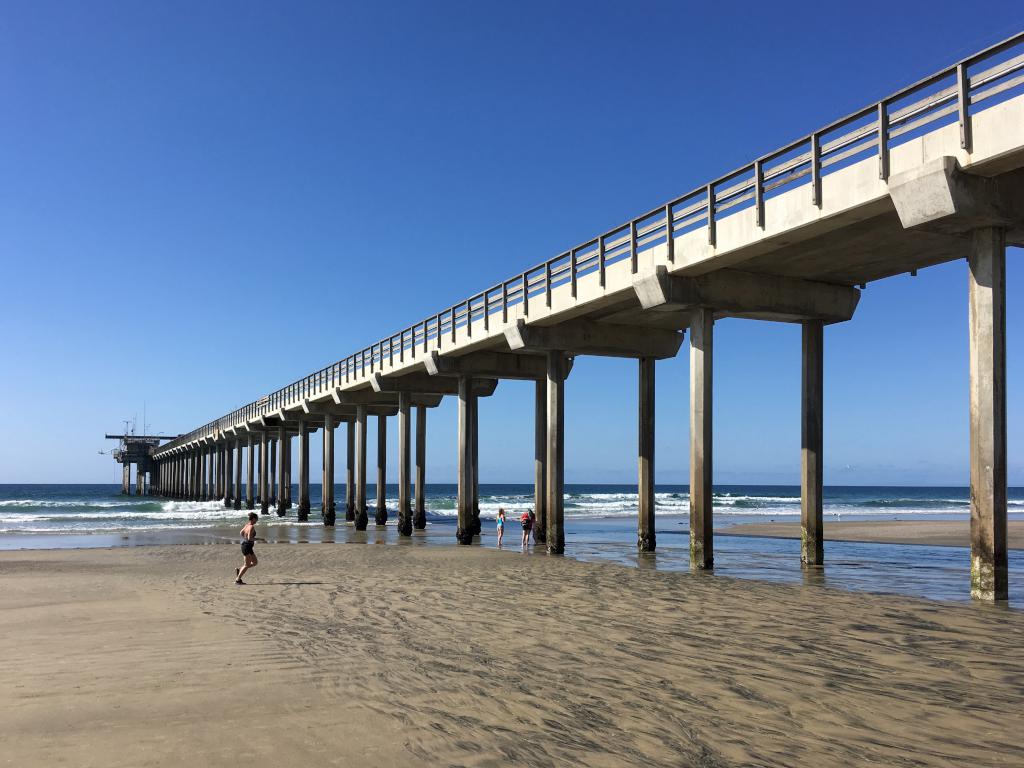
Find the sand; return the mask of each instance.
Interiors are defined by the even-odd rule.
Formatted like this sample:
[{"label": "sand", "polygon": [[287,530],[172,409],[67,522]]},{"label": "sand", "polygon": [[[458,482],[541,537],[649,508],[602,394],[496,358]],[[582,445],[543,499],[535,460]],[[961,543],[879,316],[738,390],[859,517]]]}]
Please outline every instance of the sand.
[{"label": "sand", "polygon": [[[921,545],[970,547],[968,520],[888,520],[848,522],[825,520],[824,524],[825,540]],[[736,535],[800,539],[800,522],[786,521],[785,522],[745,523],[720,530],[730,535]],[[1012,549],[1024,549],[1024,521],[1009,521],[1008,547]]]},{"label": "sand", "polygon": [[638,569],[473,546],[259,545],[261,564],[244,588],[230,584],[238,548],[230,545],[0,552],[0,764],[23,766],[280,766],[497,765],[563,766],[1024,765],[1024,613],[1012,610]]}]

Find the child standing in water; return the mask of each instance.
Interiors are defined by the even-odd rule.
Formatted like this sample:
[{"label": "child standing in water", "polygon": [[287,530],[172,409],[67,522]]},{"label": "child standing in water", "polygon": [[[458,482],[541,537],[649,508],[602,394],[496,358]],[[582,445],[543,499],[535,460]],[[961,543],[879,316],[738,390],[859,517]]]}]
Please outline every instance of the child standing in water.
[{"label": "child standing in water", "polygon": [[505,510],[503,508],[499,508],[496,519],[497,523],[497,546],[499,549],[502,545],[506,516]]},{"label": "child standing in water", "polygon": [[532,510],[528,510],[521,515],[520,520],[523,532],[521,546],[525,549],[528,545],[530,536],[533,528],[534,516]]},{"label": "child standing in water", "polygon": [[248,514],[248,522],[240,532],[242,537],[241,550],[244,557],[244,564],[239,568],[235,569],[236,576],[235,585],[245,585],[242,577],[248,570],[258,565],[258,561],[254,551],[254,544],[257,540],[256,535],[256,524],[259,517],[257,513],[253,512]]}]

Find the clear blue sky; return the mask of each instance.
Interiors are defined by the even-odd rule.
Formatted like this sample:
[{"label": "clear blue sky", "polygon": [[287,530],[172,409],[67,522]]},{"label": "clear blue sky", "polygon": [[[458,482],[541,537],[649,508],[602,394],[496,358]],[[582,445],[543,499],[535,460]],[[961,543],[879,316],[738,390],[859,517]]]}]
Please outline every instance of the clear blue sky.
[{"label": "clear blue sky", "polygon": [[[1007,2],[685,4],[664,2],[497,3],[11,2],[0,0],[0,322],[1,482],[113,482],[118,472],[101,437],[144,408],[154,431],[187,431],[520,270],[1023,28],[1021,5]],[[963,261],[870,285],[853,322],[826,330],[826,484],[965,484],[967,477],[967,278]],[[799,469],[799,327],[729,320],[715,326],[715,481],[796,483]],[[580,358],[567,385],[567,482],[630,482],[636,479],[636,369],[633,361]],[[508,382],[480,406],[482,482],[527,481],[532,477],[532,385]],[[660,482],[687,482],[687,359],[683,356],[658,364],[657,476]],[[1021,355],[1024,332],[1022,253],[1008,253],[1009,480],[1024,485]],[[430,412],[428,482],[454,479],[454,402]]]}]

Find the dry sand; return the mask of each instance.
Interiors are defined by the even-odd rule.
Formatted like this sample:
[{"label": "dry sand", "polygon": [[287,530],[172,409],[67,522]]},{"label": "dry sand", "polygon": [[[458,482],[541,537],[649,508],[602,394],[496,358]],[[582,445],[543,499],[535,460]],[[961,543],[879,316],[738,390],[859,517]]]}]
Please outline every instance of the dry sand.
[{"label": "dry sand", "polygon": [[14,766],[362,766],[393,765],[665,766],[1024,765],[1024,614],[1011,610],[639,569],[478,548],[352,545],[260,545],[261,564],[244,588],[230,584],[236,546],[0,552],[0,764]]},{"label": "dry sand", "polygon": [[[847,522],[826,520],[824,524],[825,540],[941,546],[970,546],[969,531],[969,520],[887,520]],[[798,522],[745,523],[721,530],[724,534],[735,535],[800,539],[800,527]],[[1024,549],[1024,521],[1009,521],[1008,546],[1013,549]]]}]

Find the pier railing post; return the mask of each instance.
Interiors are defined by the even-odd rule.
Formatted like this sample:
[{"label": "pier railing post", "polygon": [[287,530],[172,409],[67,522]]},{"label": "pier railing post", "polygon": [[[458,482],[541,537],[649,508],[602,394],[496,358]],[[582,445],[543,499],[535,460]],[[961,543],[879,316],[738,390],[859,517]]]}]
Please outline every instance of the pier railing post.
[{"label": "pier railing post", "polygon": [[456,537],[459,544],[468,545],[473,541],[472,521],[472,442],[470,434],[471,420],[472,378],[466,375],[461,375],[458,384],[458,451],[457,462],[458,480],[457,503],[457,526]]},{"label": "pier railing post", "polygon": [[324,418],[322,477],[322,519],[324,525],[330,527],[335,525],[336,509],[334,498],[334,485],[335,463],[334,451],[335,425],[334,417],[328,414]]},{"label": "pier railing post", "polygon": [[712,474],[712,419],[713,311],[709,308],[698,308],[692,311],[690,329],[690,565],[696,569],[711,569],[713,565],[713,497]]},{"label": "pier railing post", "polygon": [[416,466],[415,489],[415,509],[413,519],[413,527],[418,530],[422,530],[426,527],[425,504],[425,465],[426,443],[426,407],[418,404],[416,419]]},{"label": "pier railing post", "polygon": [[379,415],[377,421],[377,472],[375,525],[380,526],[386,525],[388,514],[386,506],[386,452],[387,430],[387,420],[385,416]]},{"label": "pier railing post", "polygon": [[637,546],[640,552],[654,552],[656,547],[655,518],[655,481],[654,477],[655,459],[654,453],[655,443],[655,359],[650,357],[638,358],[639,379],[638,386],[638,530]]},{"label": "pier railing post", "polygon": [[300,521],[308,521],[310,508],[309,487],[309,435],[308,424],[305,419],[299,419],[298,433],[299,451],[298,505],[296,518]]},{"label": "pier railing post", "polygon": [[1006,342],[1005,298],[1005,231],[998,227],[987,227],[972,231],[969,256],[970,474],[971,494],[971,596],[976,599],[990,601],[1008,599],[1007,517]]},{"label": "pier railing post", "polygon": [[804,321],[802,325],[801,455],[801,560],[806,566],[819,566],[824,564],[823,536],[823,323],[819,321]]},{"label": "pier railing post", "polygon": [[367,478],[367,415],[365,406],[357,406],[356,419],[356,510],[354,523],[356,530],[365,531],[368,525],[366,476]]},{"label": "pier railing post", "polygon": [[399,451],[398,526],[399,534],[405,536],[411,535],[413,529],[412,512],[409,500],[411,447],[410,442],[410,421],[411,413],[410,394],[402,391],[399,395],[398,429],[399,433]]},{"label": "pier railing post", "polygon": [[546,463],[547,516],[546,546],[548,554],[563,554],[565,546],[564,525],[564,405],[565,357],[564,352],[552,350],[547,352],[547,440]]}]

